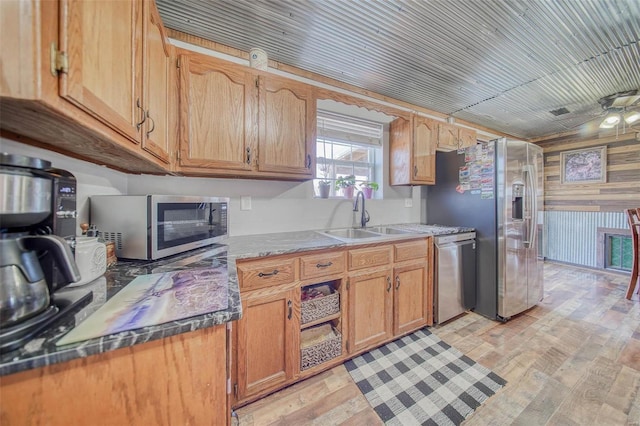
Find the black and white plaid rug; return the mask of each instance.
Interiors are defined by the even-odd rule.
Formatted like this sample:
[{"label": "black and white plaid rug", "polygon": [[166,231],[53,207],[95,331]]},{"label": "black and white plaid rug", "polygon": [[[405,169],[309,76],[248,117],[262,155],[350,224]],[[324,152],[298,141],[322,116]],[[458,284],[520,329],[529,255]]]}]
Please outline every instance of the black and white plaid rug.
[{"label": "black and white plaid rug", "polygon": [[345,366],[358,386],[381,419],[388,425],[458,425],[484,401],[505,385],[506,381],[461,353],[424,328],[346,362]]}]

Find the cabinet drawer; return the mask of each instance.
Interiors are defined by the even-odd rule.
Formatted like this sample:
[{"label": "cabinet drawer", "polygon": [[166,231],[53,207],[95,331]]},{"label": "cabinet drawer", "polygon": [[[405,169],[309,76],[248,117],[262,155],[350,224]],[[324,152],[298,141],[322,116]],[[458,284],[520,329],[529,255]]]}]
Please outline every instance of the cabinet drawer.
[{"label": "cabinet drawer", "polygon": [[425,258],[428,252],[428,246],[426,238],[421,240],[411,241],[410,242],[400,243],[394,245],[394,258],[396,262],[414,259]]},{"label": "cabinet drawer", "polygon": [[295,282],[295,270],[296,258],[282,259],[270,261],[251,261],[237,265],[239,282],[241,290],[256,289]]},{"label": "cabinet drawer", "polygon": [[392,254],[391,252],[392,246],[386,246],[374,247],[350,250],[349,253],[348,258],[349,270],[355,270],[391,264],[392,259]]},{"label": "cabinet drawer", "polygon": [[300,260],[300,274],[302,280],[319,277],[332,275],[342,273],[345,269],[345,253],[341,251],[339,252],[334,252],[303,256]]}]

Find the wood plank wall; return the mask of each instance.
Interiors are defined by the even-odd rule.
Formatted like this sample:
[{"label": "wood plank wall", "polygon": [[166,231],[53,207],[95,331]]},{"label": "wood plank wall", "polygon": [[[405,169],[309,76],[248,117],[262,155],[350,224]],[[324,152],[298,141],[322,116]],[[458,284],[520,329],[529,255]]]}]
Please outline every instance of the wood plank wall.
[{"label": "wood plank wall", "polygon": [[[544,152],[544,176],[545,210],[552,211],[573,211],[596,212],[614,211],[619,212],[627,208],[640,207],[640,132],[628,132],[617,135],[609,133],[586,136],[573,135],[554,137],[534,142],[542,147]],[[564,151],[601,146],[607,146],[607,176],[606,183],[573,184],[562,184],[560,178],[561,167],[560,162],[560,153]]]}]

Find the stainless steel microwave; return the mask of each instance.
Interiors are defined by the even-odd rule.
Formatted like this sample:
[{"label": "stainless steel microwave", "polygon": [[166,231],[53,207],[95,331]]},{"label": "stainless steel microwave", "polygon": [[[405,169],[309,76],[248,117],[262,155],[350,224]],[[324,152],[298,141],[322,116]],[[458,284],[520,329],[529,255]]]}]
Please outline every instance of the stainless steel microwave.
[{"label": "stainless steel microwave", "polygon": [[158,195],[102,195],[90,197],[90,223],[96,226],[105,240],[114,242],[117,257],[131,259],[158,259],[221,241],[228,236],[228,214],[229,198],[213,197]]}]

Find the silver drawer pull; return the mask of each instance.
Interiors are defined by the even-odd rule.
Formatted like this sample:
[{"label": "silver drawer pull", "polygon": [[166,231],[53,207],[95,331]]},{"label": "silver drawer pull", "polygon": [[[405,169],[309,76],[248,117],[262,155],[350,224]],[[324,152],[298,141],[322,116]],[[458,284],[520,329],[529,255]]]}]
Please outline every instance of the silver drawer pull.
[{"label": "silver drawer pull", "polygon": [[333,265],[333,264],[330,260],[330,262],[324,264],[320,263],[317,263],[316,266],[318,268],[325,268]]},{"label": "silver drawer pull", "polygon": [[277,275],[280,272],[276,269],[272,271],[274,272],[266,273],[261,272],[257,275],[260,277],[269,277]]}]

